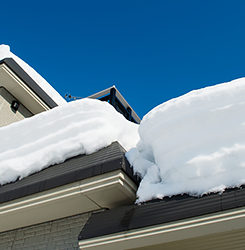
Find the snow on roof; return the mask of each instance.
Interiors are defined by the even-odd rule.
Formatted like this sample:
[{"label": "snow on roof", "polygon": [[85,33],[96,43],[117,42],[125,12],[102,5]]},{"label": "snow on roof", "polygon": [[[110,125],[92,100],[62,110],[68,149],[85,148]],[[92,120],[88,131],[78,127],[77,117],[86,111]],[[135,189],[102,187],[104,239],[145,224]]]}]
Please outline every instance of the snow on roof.
[{"label": "snow on roof", "polygon": [[136,146],[137,141],[139,140],[138,131],[138,125],[127,120],[108,103],[92,99],[83,99],[68,103],[64,105],[56,107],[51,110],[43,112],[34,116],[1,128],[0,133],[1,142],[0,147],[0,184],[8,183],[27,176],[44,168],[56,163],[60,163],[71,157],[84,153],[89,154],[109,145],[114,141],[118,141],[126,150]]},{"label": "snow on roof", "polygon": [[206,193],[215,192],[223,192],[225,188],[239,186],[245,183],[245,118],[244,114],[245,108],[245,78],[243,78],[226,83],[190,92],[178,98],[173,99],[162,104],[150,111],[143,119],[139,128],[139,132],[140,140],[136,147],[130,150],[126,155],[131,164],[134,166],[134,171],[138,173],[143,179],[137,192],[138,198],[137,202],[141,202],[152,199],[186,193],[191,195],[200,196]]},{"label": "snow on roof", "polygon": [[31,67],[21,59],[15,55],[10,51],[10,47],[7,45],[2,44],[1,46],[0,44],[0,60],[2,60],[6,58],[10,58],[14,59],[16,63],[18,63],[21,68],[41,87],[53,100],[53,101],[59,105],[65,104],[67,102],[66,101],[48,82]]},{"label": "snow on roof", "polygon": [[4,184],[29,175],[53,164],[60,163],[69,158],[84,153],[89,154],[109,145],[114,141],[119,141],[127,150],[131,149],[126,155],[135,172],[143,178],[137,192],[138,202],[185,193],[198,196],[212,192],[222,192],[229,187],[235,187],[245,184],[245,118],[244,114],[245,104],[245,78],[190,92],[178,98],[173,99],[160,105],[149,112],[143,119],[140,126],[128,121],[108,103],[90,99],[84,99],[68,103],[33,69],[10,51],[9,46],[0,45],[0,60],[11,57],[24,69],[57,104],[66,104],[0,129],[0,184]]}]

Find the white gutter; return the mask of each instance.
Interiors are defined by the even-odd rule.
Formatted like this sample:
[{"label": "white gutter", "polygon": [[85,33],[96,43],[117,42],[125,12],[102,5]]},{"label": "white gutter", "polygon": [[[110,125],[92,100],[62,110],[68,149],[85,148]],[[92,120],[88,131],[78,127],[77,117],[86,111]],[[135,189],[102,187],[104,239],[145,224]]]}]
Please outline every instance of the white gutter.
[{"label": "white gutter", "polygon": [[[115,249],[119,250],[128,249],[134,249],[142,247],[149,247],[149,249],[153,249],[154,245],[163,244],[188,239],[192,239],[197,237],[206,236],[214,234],[218,234],[224,232],[228,234],[232,230],[245,229],[245,208],[241,209],[238,209],[210,215],[202,216],[180,221],[134,230],[122,232],[115,234],[80,241],[79,244],[80,249],[85,250],[100,250],[104,249],[111,250]],[[162,247],[156,249],[164,249],[164,244]]]},{"label": "white gutter", "polygon": [[0,204],[0,232],[36,224],[44,222],[87,212],[97,210],[103,208],[109,208],[109,209],[124,205],[131,204],[135,201],[135,194],[137,187],[135,183],[121,170],[117,170],[109,173],[97,176],[42,192]]}]

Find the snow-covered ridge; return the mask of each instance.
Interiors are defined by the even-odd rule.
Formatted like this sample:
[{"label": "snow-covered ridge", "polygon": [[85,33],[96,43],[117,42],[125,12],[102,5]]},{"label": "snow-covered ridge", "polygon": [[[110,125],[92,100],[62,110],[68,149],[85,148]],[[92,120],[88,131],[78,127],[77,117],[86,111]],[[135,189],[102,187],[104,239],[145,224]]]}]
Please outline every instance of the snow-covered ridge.
[{"label": "snow-covered ridge", "polygon": [[199,196],[211,192],[222,192],[225,188],[230,187],[239,186],[245,182],[245,77],[231,82],[217,85],[194,91],[178,98],[173,99],[158,106],[148,113],[143,119],[140,125],[139,130],[140,140],[136,147],[128,152],[127,156],[134,169],[143,179],[137,192],[138,198],[138,202],[180,194],[186,193]]},{"label": "snow-covered ridge", "polygon": [[90,99],[82,99],[65,104],[23,120],[4,127],[0,128],[0,136],[1,140],[0,147],[0,184],[8,183],[27,176],[44,168],[56,163],[60,163],[69,158],[83,153],[90,154],[100,149],[109,145],[114,141],[118,141],[127,150],[135,146],[139,139],[138,134],[138,125],[128,121],[109,104],[98,100]]},{"label": "snow-covered ridge", "polygon": [[66,101],[50,84],[39,74],[31,67],[21,59],[10,51],[10,47],[7,45],[2,45],[4,44],[0,45],[0,60],[2,60],[6,58],[10,58],[14,59],[25,72],[42,88],[54,101],[56,103],[59,105],[65,104],[67,102]]}]

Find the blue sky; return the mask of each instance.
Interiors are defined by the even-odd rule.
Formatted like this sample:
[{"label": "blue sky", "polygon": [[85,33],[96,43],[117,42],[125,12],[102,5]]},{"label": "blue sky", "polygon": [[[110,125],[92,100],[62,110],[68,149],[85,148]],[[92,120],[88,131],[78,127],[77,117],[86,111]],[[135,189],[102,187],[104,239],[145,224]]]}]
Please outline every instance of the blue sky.
[{"label": "blue sky", "polygon": [[181,0],[165,1],[155,0],[147,1],[143,0],[133,1],[122,0],[104,1],[100,0],[38,1],[19,1],[15,0],[1,2],[1,28],[0,43],[10,45],[11,51],[24,60],[36,70],[63,96],[68,92],[72,95],[85,97],[109,87],[115,85],[140,117],[159,104],[170,99],[184,94],[192,90],[228,81],[245,76],[245,1],[210,0],[202,1]]}]

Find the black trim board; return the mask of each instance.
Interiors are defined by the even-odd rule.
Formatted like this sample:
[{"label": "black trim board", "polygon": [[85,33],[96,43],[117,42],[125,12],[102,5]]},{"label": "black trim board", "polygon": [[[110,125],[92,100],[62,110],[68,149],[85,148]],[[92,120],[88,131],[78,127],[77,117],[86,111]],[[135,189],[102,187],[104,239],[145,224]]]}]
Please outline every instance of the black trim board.
[{"label": "black trim board", "polygon": [[50,96],[33,80],[19,65],[19,64],[14,61],[14,59],[10,58],[6,58],[2,60],[1,59],[0,64],[6,64],[22,81],[26,83],[26,85],[40,97],[50,108],[54,108],[54,107],[58,106]]},{"label": "black trim board", "polygon": [[122,232],[132,230],[148,227],[190,218],[237,208],[245,206],[245,187],[241,188],[237,188],[227,189],[223,194],[213,194],[205,195],[199,198],[186,195],[180,195],[169,198],[167,197],[161,200],[155,200],[144,203],[140,205],[131,205],[114,209],[99,213],[93,214],[87,222],[80,234],[78,239],[80,240],[103,236]]},{"label": "black trim board", "polygon": [[121,170],[127,174],[136,184],[139,184],[139,178],[133,174],[133,171],[128,162],[125,156],[125,151],[121,145],[116,141],[109,146],[89,155],[80,155],[71,158],[62,163],[51,166],[37,173],[35,173],[21,180],[18,180],[12,183],[7,184],[0,187],[0,203],[2,203],[51,189],[88,178],[117,170]]}]

